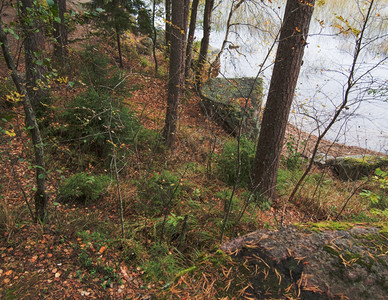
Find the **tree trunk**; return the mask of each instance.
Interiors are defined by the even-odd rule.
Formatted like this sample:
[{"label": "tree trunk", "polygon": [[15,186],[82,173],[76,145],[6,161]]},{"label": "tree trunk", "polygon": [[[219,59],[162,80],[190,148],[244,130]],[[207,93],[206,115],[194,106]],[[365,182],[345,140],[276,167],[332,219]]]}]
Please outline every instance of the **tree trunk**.
[{"label": "tree trunk", "polygon": [[192,48],[194,40],[194,36],[196,27],[197,13],[198,8],[199,0],[193,0],[191,10],[190,24],[187,43],[186,52],[185,73],[185,79],[189,79],[188,78],[190,74],[192,57]]},{"label": "tree trunk", "polygon": [[172,13],[171,42],[170,58],[169,81],[168,86],[167,107],[165,123],[163,131],[163,136],[168,147],[172,147],[175,141],[175,137],[177,125],[178,113],[178,107],[182,92],[184,68],[185,44],[186,33],[184,29],[187,27],[187,15],[189,0],[172,0]]},{"label": "tree trunk", "polygon": [[37,63],[38,61],[42,61],[43,59],[42,49],[38,46],[41,39],[40,36],[41,32],[37,30],[39,27],[31,12],[35,9],[34,4],[32,0],[21,0],[21,23],[23,28],[24,38],[25,61],[26,75],[26,88],[29,95],[31,104],[35,111],[39,111],[42,107],[40,104],[41,101],[47,98],[47,92],[39,85],[45,81],[45,69],[42,65],[42,63]]},{"label": "tree trunk", "polygon": [[28,92],[26,89],[21,76],[17,70],[9,48],[8,40],[0,21],[0,40],[3,53],[7,66],[11,72],[11,76],[20,95],[24,95],[23,100],[23,105],[26,117],[26,127],[30,128],[35,157],[35,168],[37,189],[34,197],[35,201],[36,215],[37,220],[44,222],[47,216],[47,210],[48,196],[46,192],[46,173],[44,159],[44,149],[38,125],[35,116],[35,112],[32,106]]},{"label": "tree trunk", "polygon": [[167,49],[167,53],[168,52],[170,48],[171,38],[171,32],[172,28],[171,27],[171,10],[172,0],[165,0],[165,40]]},{"label": "tree trunk", "polygon": [[124,68],[123,63],[121,47],[121,42],[119,30],[116,27],[116,37],[118,50],[119,58],[119,65],[121,69]]},{"label": "tree trunk", "polygon": [[214,4],[214,0],[206,0],[205,4],[204,19],[204,25],[203,31],[204,29],[203,37],[201,41],[201,45],[200,50],[196,73],[196,79],[195,79],[197,86],[197,88],[200,88],[200,86],[203,81],[203,73],[204,65],[207,59],[207,54],[209,46],[210,33],[211,27],[211,22],[210,24],[212,11]]},{"label": "tree trunk", "polygon": [[157,41],[157,31],[155,25],[156,7],[156,0],[153,0],[152,17],[152,33],[153,49],[152,49],[155,66],[155,77],[159,76],[158,75],[158,62],[156,53]]},{"label": "tree trunk", "polygon": [[286,6],[282,29],[270,86],[266,106],[264,111],[260,134],[252,174],[252,189],[259,192],[269,198],[275,199],[275,192],[278,169],[283,142],[289,114],[298,78],[309,28],[309,26],[314,6],[314,0],[288,0]]},{"label": "tree trunk", "polygon": [[60,20],[60,22],[54,21],[54,36],[55,40],[54,45],[54,56],[63,61],[67,59],[68,58],[67,43],[68,45],[67,27],[66,29],[65,19],[64,15],[66,11],[66,0],[54,0],[58,10],[58,17]]}]

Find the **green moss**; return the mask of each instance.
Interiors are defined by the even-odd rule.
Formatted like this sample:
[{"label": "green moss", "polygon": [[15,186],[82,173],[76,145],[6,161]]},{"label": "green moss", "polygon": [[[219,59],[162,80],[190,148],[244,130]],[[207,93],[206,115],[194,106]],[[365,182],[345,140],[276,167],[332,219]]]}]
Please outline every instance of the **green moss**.
[{"label": "green moss", "polygon": [[338,257],[340,253],[331,246],[329,245],[324,245],[323,248],[324,251],[328,252],[328,253],[333,255],[337,257]]},{"label": "green moss", "polygon": [[382,226],[377,226],[382,228],[381,229],[379,232],[381,234],[385,236],[386,237],[388,237],[388,223],[386,222],[384,222],[380,225]]},{"label": "green moss", "polygon": [[358,157],[348,157],[344,158],[344,161],[348,163],[349,163],[357,164],[361,166],[380,165],[384,165],[388,164],[388,158],[381,158],[383,157],[374,156],[366,155],[368,156]]}]

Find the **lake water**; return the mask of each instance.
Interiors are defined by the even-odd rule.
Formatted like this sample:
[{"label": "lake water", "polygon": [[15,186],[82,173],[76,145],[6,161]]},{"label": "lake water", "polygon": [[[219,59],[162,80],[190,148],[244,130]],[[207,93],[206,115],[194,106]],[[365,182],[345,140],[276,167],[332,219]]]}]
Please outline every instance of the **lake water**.
[{"label": "lake water", "polygon": [[[304,60],[299,79],[293,106],[289,121],[305,131],[317,134],[323,130],[330,120],[338,106],[342,101],[350,68],[352,64],[355,41],[355,37],[350,34],[346,36],[334,34],[335,30],[329,27],[323,28],[313,19],[310,29],[310,33],[305,50]],[[362,52],[358,60],[355,79],[363,75],[351,91],[347,108],[326,136],[329,140],[388,153],[388,111],[387,92],[383,95],[371,93],[373,89],[379,90],[383,89],[387,90],[388,80],[387,82],[388,67],[387,54],[377,54],[380,45],[386,43],[386,39],[370,40],[368,46]],[[258,36],[253,35],[246,30],[241,29],[236,33],[232,33],[229,38],[230,42],[240,47],[236,50],[226,49],[223,54],[221,62],[221,76],[229,77],[256,76],[269,48]],[[270,81],[276,49],[274,50],[265,64],[263,73],[265,88],[267,90]],[[213,32],[211,38],[211,47],[220,48],[224,37],[224,32]],[[380,10],[381,14],[388,14],[385,8],[385,12]],[[367,38],[372,38],[372,31]]]}]

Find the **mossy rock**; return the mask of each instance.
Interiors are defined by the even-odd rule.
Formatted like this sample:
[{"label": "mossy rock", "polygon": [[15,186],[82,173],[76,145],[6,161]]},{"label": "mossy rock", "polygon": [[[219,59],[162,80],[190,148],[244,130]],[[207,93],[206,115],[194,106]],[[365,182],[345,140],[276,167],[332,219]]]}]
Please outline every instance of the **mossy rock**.
[{"label": "mossy rock", "polygon": [[218,124],[227,132],[235,136],[239,133],[239,128],[242,124],[242,132],[253,137],[258,135],[260,124],[260,118],[262,99],[262,80],[254,78],[212,78],[203,85],[200,92],[201,98],[201,106],[206,115],[212,119]]},{"label": "mossy rock", "polygon": [[243,296],[258,299],[347,299],[386,299],[388,288],[386,279],[388,275],[387,235],[377,226],[332,222],[322,223],[315,226],[309,224],[289,227],[278,230],[258,230],[247,235],[228,242],[221,246],[222,250],[231,255],[234,261],[240,262],[247,271],[246,289]]},{"label": "mossy rock", "polygon": [[341,180],[346,181],[352,181],[357,180],[369,175],[378,168],[382,168],[388,166],[388,157],[372,156],[348,156],[346,157],[339,157],[327,160],[326,165],[331,167]]}]

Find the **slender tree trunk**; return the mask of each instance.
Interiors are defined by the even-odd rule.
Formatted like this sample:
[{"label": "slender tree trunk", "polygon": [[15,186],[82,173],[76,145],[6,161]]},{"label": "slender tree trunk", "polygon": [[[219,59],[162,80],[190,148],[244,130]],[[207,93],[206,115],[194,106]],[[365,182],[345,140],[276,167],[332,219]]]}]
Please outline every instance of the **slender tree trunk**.
[{"label": "slender tree trunk", "polygon": [[283,142],[289,114],[299,74],[305,47],[311,18],[314,6],[314,0],[288,0],[286,6],[282,29],[281,30],[280,39],[266,105],[263,117],[256,155],[252,172],[253,190],[258,191],[267,197],[274,199],[276,186],[277,174]]},{"label": "slender tree trunk", "polygon": [[207,54],[209,46],[210,33],[211,29],[211,17],[212,11],[214,4],[214,0],[206,0],[205,4],[204,19],[204,30],[203,37],[201,41],[201,45],[200,50],[196,73],[196,79],[195,79],[197,86],[197,88],[200,88],[201,84],[203,81],[203,71],[205,63],[207,59]]},{"label": "slender tree trunk", "polygon": [[152,34],[153,46],[153,54],[155,66],[155,77],[158,76],[158,62],[156,54],[157,38],[157,31],[155,25],[156,7],[156,0],[153,0],[152,17],[152,22],[153,30]]},{"label": "slender tree trunk", "polygon": [[116,29],[116,35],[117,43],[119,58],[119,64],[120,68],[124,68],[123,63],[122,55],[121,44],[120,34],[117,28]]},{"label": "slender tree trunk", "polygon": [[58,17],[60,20],[60,22],[54,21],[54,36],[55,40],[54,45],[54,56],[63,61],[67,59],[68,57],[68,53],[67,49],[68,41],[67,31],[64,14],[65,14],[66,10],[66,0],[54,0],[55,4],[57,5],[58,13]]},{"label": "slender tree trunk", "polygon": [[189,30],[187,42],[186,52],[185,73],[185,79],[189,79],[188,78],[190,74],[192,57],[192,49],[194,40],[195,28],[196,30],[197,12],[198,8],[199,0],[193,0],[191,9],[191,13]]},{"label": "slender tree trunk", "polygon": [[37,21],[32,18],[31,13],[35,8],[32,0],[21,0],[21,4],[20,8],[21,12],[21,21],[23,29],[24,37],[25,62],[26,74],[26,86],[30,99],[31,104],[35,111],[39,111],[41,107],[40,102],[48,97],[47,92],[39,85],[44,82],[45,68],[39,63],[38,65],[37,61],[42,61],[43,57],[42,49],[39,44],[40,36],[41,32],[36,30],[39,28]]},{"label": "slender tree trunk", "polygon": [[167,145],[171,148],[174,145],[177,126],[178,112],[178,107],[182,92],[183,83],[185,43],[186,33],[184,29],[187,27],[187,12],[189,0],[172,0],[172,14],[171,43],[170,58],[169,81],[168,86],[167,107],[165,123],[163,131],[163,136]]},{"label": "slender tree trunk", "polygon": [[165,39],[167,50],[167,52],[169,52],[171,40],[171,29],[172,31],[171,24],[171,12],[172,0],[165,0]]},{"label": "slender tree trunk", "polygon": [[37,220],[44,222],[47,216],[47,210],[48,196],[46,192],[46,173],[44,159],[44,149],[38,125],[36,121],[35,112],[31,103],[29,95],[24,84],[21,76],[17,70],[12,56],[10,50],[7,37],[0,21],[0,40],[3,53],[7,66],[11,72],[11,76],[19,93],[24,96],[23,99],[23,103],[26,119],[26,126],[30,129],[35,158],[35,168],[37,189],[34,196],[35,202],[36,216]]},{"label": "slender tree trunk", "polygon": [[[246,1],[244,0],[233,0],[231,6],[228,17],[224,39],[220,50],[217,54],[216,58],[212,64],[211,69],[215,69],[214,75],[218,75],[218,74],[220,67],[221,56],[226,46],[229,41],[229,35],[232,24],[231,22],[232,20],[233,15],[238,8]],[[213,70],[208,70],[211,71]]]}]

